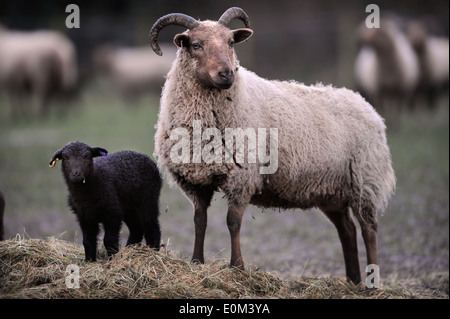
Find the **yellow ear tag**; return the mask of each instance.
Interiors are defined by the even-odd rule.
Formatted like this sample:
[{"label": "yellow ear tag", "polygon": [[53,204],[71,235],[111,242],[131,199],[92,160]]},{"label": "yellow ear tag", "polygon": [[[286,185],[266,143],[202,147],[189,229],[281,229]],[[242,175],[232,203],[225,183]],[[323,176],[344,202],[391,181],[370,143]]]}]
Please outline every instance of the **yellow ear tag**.
[{"label": "yellow ear tag", "polygon": [[57,160],[58,162],[59,158],[57,158],[50,164],[49,165],[50,168],[54,168],[54,167],[56,163]]}]

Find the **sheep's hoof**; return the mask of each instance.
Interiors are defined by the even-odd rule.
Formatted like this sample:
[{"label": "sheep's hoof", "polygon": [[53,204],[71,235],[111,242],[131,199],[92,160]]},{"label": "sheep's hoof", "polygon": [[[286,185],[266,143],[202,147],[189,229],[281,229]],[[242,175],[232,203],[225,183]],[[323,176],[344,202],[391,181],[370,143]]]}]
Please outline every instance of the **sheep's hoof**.
[{"label": "sheep's hoof", "polygon": [[230,268],[236,269],[239,270],[243,270],[241,271],[245,270],[245,268],[244,263],[240,262],[235,262],[237,263],[230,263]]},{"label": "sheep's hoof", "polygon": [[203,264],[205,263],[204,260],[201,260],[194,258],[191,260],[192,263],[197,264]]}]

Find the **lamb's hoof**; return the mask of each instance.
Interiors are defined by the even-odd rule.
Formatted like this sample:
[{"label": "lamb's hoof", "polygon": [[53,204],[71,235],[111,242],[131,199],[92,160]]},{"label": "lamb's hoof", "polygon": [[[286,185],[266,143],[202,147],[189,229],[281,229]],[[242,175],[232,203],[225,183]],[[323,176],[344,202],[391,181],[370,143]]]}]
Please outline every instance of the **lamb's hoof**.
[{"label": "lamb's hoof", "polygon": [[205,263],[204,260],[200,260],[195,258],[192,258],[191,261],[193,264],[203,264]]}]

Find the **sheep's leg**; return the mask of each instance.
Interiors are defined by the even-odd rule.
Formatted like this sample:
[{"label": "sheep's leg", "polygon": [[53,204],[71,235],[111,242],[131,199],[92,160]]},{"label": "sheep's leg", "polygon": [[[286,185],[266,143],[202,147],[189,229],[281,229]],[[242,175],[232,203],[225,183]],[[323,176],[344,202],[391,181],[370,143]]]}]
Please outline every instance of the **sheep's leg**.
[{"label": "sheep's leg", "polygon": [[126,246],[141,243],[142,240],[144,235],[144,231],[142,227],[140,222],[135,214],[132,214],[135,212],[129,212],[129,214],[125,214],[124,219],[125,224],[126,224],[129,229],[129,235]]},{"label": "sheep's leg", "polygon": [[88,261],[96,261],[97,243],[97,238],[99,230],[98,224],[88,224],[81,221],[80,220],[80,225],[82,229],[83,239],[83,244],[85,252],[85,260]]},{"label": "sheep's leg", "polygon": [[368,265],[373,264],[378,264],[377,251],[377,224],[376,220],[367,222],[360,217],[357,217],[360,225],[362,234],[366,248],[367,260]]},{"label": "sheep's leg", "polygon": [[342,246],[346,270],[346,275],[353,283],[357,284],[361,282],[361,278],[358,254],[356,226],[351,216],[348,207],[343,210],[339,211],[329,210],[322,210],[325,214],[337,228],[338,233]]},{"label": "sheep's leg", "polygon": [[193,203],[194,201],[194,213],[195,235],[194,249],[192,259],[193,263],[194,262],[204,263],[204,241],[207,224],[207,209],[211,202],[214,192],[212,189],[200,189],[195,192]]},{"label": "sheep's leg", "polygon": [[121,221],[111,221],[107,223],[104,223],[104,228],[105,232],[104,237],[104,245],[106,249],[108,257],[109,256],[111,256],[119,251],[119,236],[121,225]]},{"label": "sheep's leg", "polygon": [[227,225],[230,233],[231,241],[231,252],[230,267],[235,267],[239,268],[244,269],[244,264],[240,248],[240,231],[242,220],[243,214],[245,210],[245,207],[240,207],[236,205],[231,204],[228,208],[227,221]]},{"label": "sheep's leg", "polygon": [[159,208],[155,206],[155,209],[151,216],[152,216],[149,220],[144,223],[145,233],[145,237],[147,245],[159,251],[160,247],[161,235],[160,227],[158,219],[158,212]]},{"label": "sheep's leg", "polygon": [[128,224],[130,232],[127,242],[126,246],[137,244],[141,243],[144,234],[143,230],[137,227],[130,227]]},{"label": "sheep's leg", "polygon": [[17,121],[18,120],[25,115],[24,106],[23,96],[25,95],[25,92],[20,92],[22,91],[13,89],[11,93],[10,91],[9,97],[9,101],[11,106],[11,113],[13,121]]}]

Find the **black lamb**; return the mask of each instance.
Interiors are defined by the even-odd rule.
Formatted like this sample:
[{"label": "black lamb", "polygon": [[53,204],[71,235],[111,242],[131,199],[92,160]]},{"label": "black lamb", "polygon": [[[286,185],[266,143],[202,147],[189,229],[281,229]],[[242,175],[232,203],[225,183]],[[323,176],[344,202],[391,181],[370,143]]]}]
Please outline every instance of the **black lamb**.
[{"label": "black lamb", "polygon": [[82,230],[86,261],[96,261],[97,238],[99,231],[99,223],[103,224],[104,230],[104,244],[109,257],[119,250],[119,233],[123,220],[128,227],[130,232],[127,245],[140,243],[144,237],[149,247],[159,250],[161,235],[159,221],[159,198],[162,182],[157,166],[147,155],[132,151],[121,151],[108,155],[106,150],[100,147],[91,147],[78,141],[69,143],[54,154],[50,162],[50,167],[54,166],[57,160],[62,159],[62,170],[68,189],[68,204],[76,215]]}]

